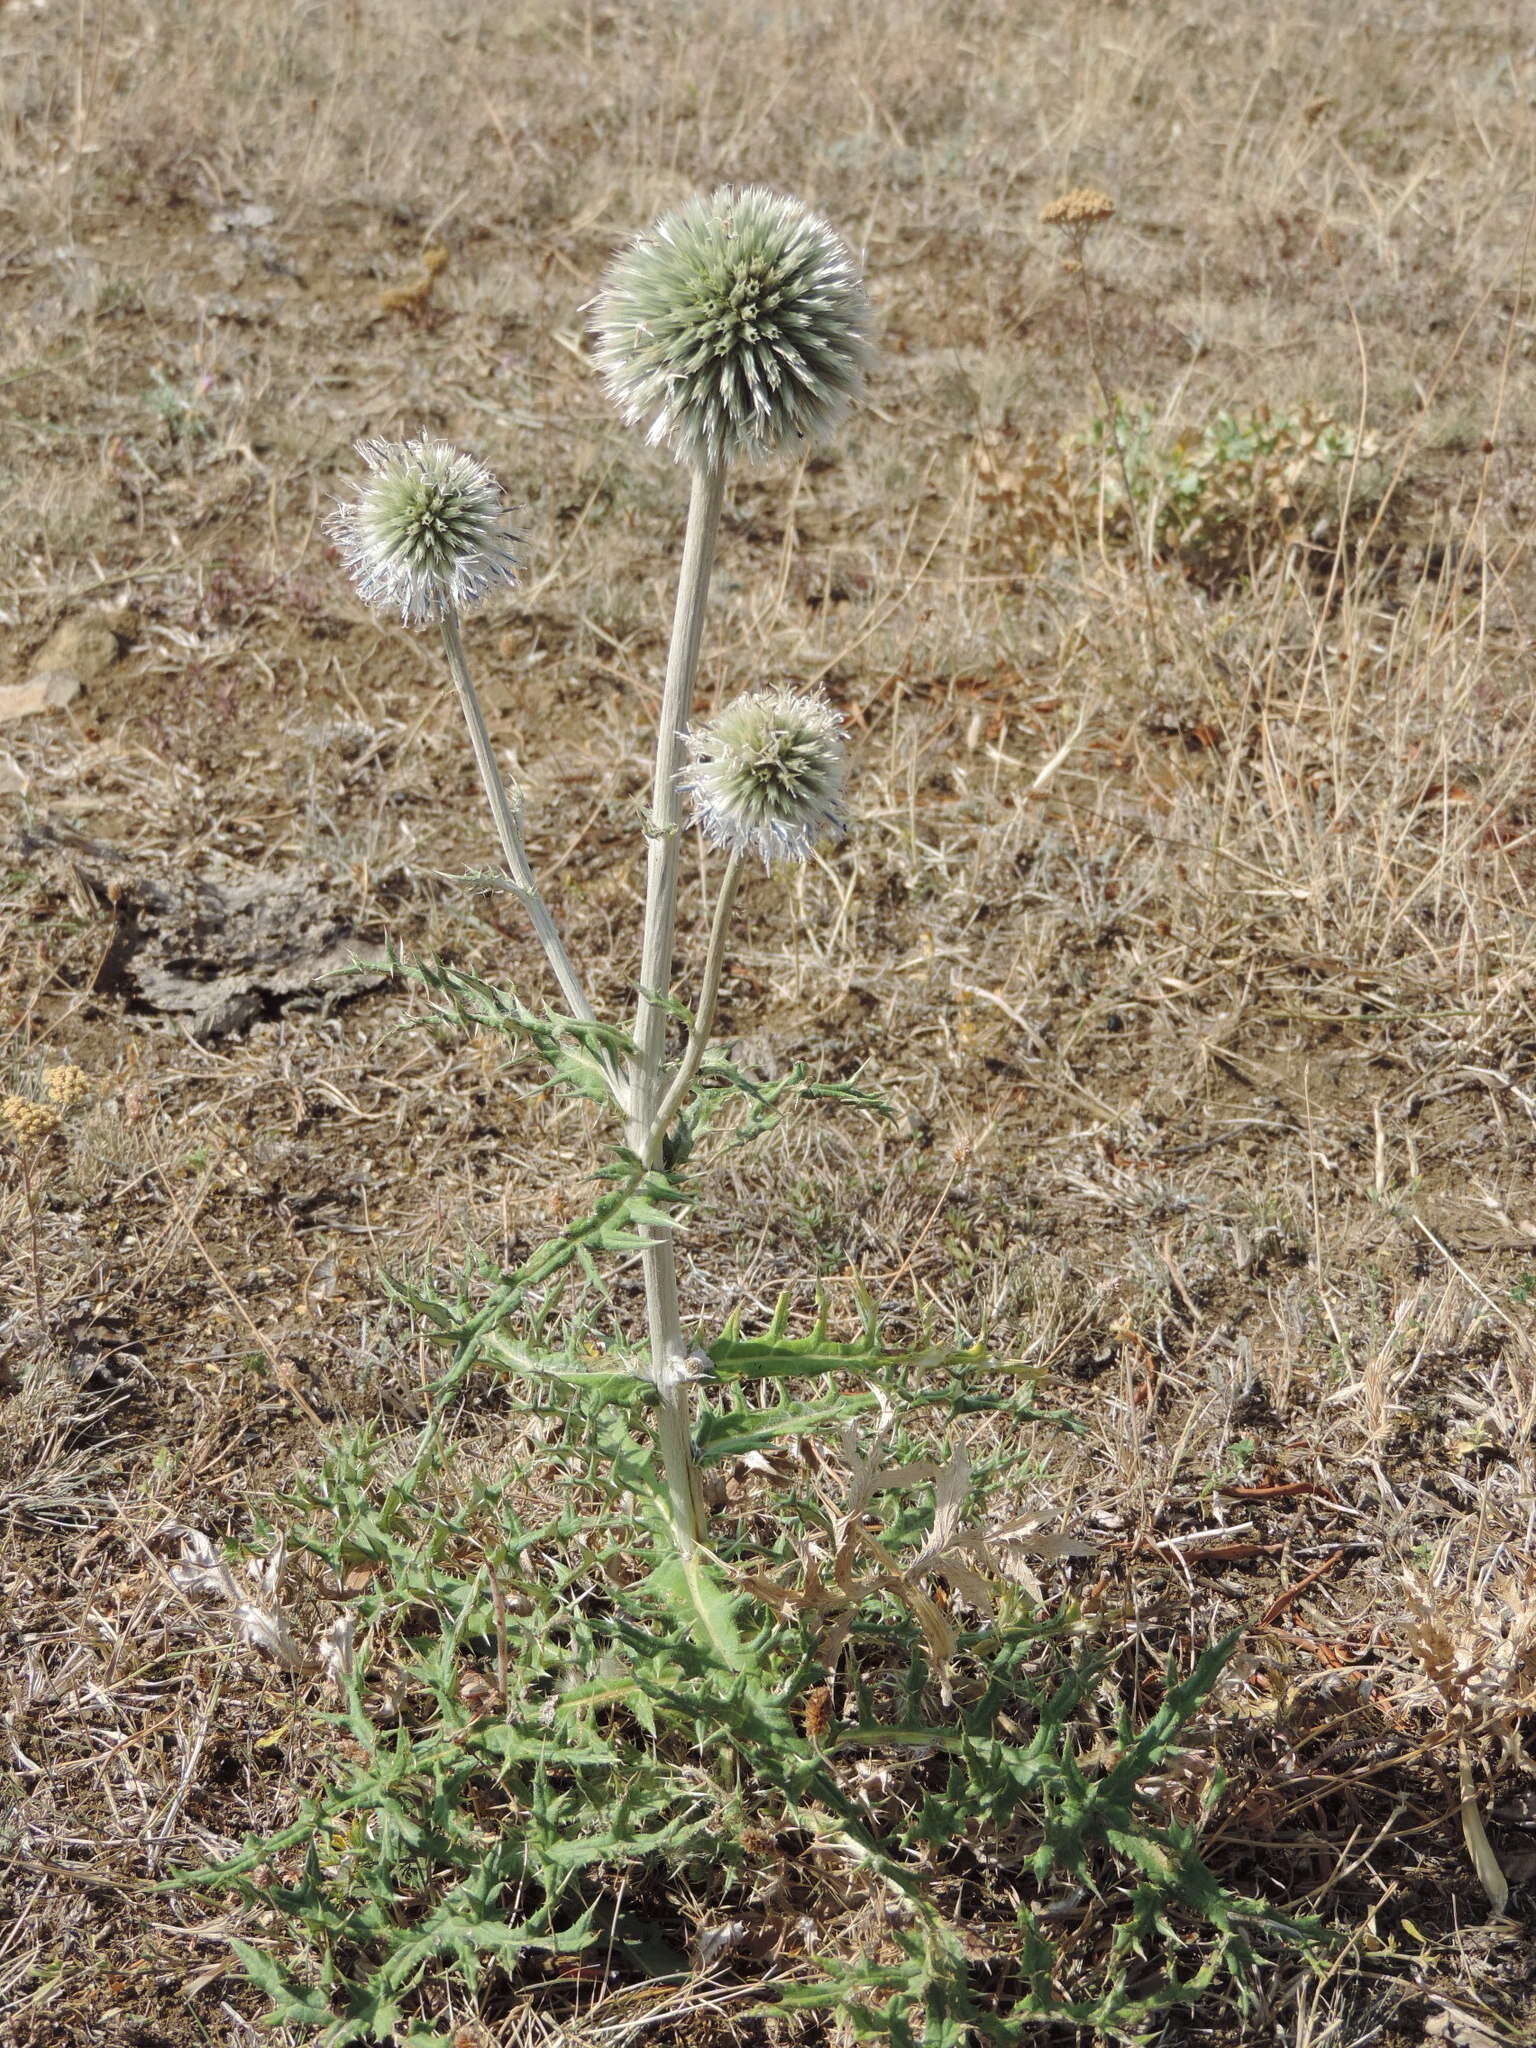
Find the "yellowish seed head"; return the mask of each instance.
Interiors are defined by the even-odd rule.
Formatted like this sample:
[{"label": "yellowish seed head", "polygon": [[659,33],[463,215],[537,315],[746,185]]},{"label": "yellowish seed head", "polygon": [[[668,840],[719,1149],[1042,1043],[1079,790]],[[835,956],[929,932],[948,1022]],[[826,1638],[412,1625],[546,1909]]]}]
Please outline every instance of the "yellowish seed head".
[{"label": "yellowish seed head", "polygon": [[9,1095],[0,1100],[0,1116],[16,1144],[24,1149],[41,1145],[59,1129],[60,1117],[56,1108],[20,1096]]},{"label": "yellowish seed head", "polygon": [[1114,200],[1100,189],[1085,186],[1072,189],[1048,203],[1039,215],[1043,224],[1063,229],[1074,235],[1083,234],[1105,223],[1114,217],[1116,210]]},{"label": "yellowish seed head", "polygon": [[50,1101],[62,1111],[67,1112],[77,1106],[92,1093],[92,1083],[88,1074],[77,1065],[67,1063],[45,1068],[42,1076],[45,1093]]}]

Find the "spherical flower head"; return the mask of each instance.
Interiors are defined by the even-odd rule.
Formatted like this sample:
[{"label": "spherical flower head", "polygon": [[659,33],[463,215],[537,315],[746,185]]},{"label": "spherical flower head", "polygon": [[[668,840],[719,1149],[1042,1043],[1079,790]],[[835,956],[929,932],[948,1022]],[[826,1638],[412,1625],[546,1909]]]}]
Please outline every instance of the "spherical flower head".
[{"label": "spherical flower head", "polygon": [[48,1105],[15,1095],[7,1095],[0,1099],[0,1120],[18,1146],[27,1151],[46,1142],[59,1129],[60,1113]]},{"label": "spherical flower head", "polygon": [[515,581],[517,558],[503,492],[491,472],[473,456],[425,437],[402,443],[363,439],[355,447],[371,473],[327,520],[327,530],[341,547],[347,571],[364,603],[375,609],[398,610],[405,624],[426,623],[472,607],[494,583]]},{"label": "spherical flower head", "polygon": [[64,1112],[75,1109],[93,1093],[93,1085],[89,1075],[77,1065],[70,1063],[47,1066],[42,1073],[44,1092],[49,1101]]},{"label": "spherical flower head", "polygon": [[834,229],[795,200],[754,187],[723,187],[666,215],[616,258],[595,304],[594,335],[609,394],[631,426],[649,421],[649,441],[670,445],[678,459],[696,465],[721,463],[742,454],[755,461],[788,446],[821,440],[834,428],[860,390],[872,355],[870,312],[858,266]]},{"label": "spherical flower head", "polygon": [[734,852],[758,855],[767,867],[780,860],[804,861],[821,835],[845,831],[843,801],[846,776],[846,752],[841,717],[821,697],[780,687],[751,693],[730,703],[688,741],[696,759],[682,779],[700,825],[711,841]]}]

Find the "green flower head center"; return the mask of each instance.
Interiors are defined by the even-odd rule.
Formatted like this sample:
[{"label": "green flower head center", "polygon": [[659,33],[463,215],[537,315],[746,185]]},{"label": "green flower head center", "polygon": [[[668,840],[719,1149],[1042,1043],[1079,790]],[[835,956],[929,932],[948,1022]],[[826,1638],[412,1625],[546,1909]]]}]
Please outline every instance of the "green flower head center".
[{"label": "green flower head center", "polygon": [[400,545],[420,559],[438,559],[476,545],[481,538],[483,522],[478,511],[463,492],[434,480],[416,477],[403,488],[390,522]]},{"label": "green flower head center", "polygon": [[818,780],[818,762],[815,750],[806,744],[803,736],[787,730],[773,729],[766,734],[748,757],[741,761],[738,771],[760,801],[797,804],[814,791]]},{"label": "green flower head center", "polygon": [[730,356],[745,346],[754,348],[770,336],[783,301],[783,265],[758,256],[730,265],[724,272],[702,274],[697,283],[693,322],[719,359]]}]

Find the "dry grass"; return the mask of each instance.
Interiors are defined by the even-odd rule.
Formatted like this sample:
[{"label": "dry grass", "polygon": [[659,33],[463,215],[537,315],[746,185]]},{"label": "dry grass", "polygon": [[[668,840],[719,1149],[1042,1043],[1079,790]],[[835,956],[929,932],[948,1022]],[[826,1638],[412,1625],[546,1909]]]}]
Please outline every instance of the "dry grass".
[{"label": "dry grass", "polygon": [[[327,1006],[258,991],[254,1024],[208,1043],[106,970],[128,915],[110,887],[289,882],[353,926],[539,987],[532,942],[447,878],[488,858],[466,756],[427,648],[359,615],[317,526],[354,436],[426,425],[473,444],[527,506],[530,576],[471,636],[501,743],[521,758],[541,873],[612,1009],[634,973],[640,797],[683,503],[675,472],[617,428],[584,353],[582,309],[615,242],[681,193],[739,175],[801,192],[864,246],[885,352],[871,401],[827,458],[732,484],[703,693],[786,675],[826,683],[856,734],[860,833],[793,883],[751,884],[723,1019],[754,1063],[872,1074],[901,1122],[805,1124],[715,1172],[688,1283],[699,1320],[810,1281],[992,1333],[1087,1426],[1079,1446],[1030,1432],[1044,1503],[1107,1545],[1094,1597],[1105,1629],[1181,1656],[1230,1625],[1248,1632],[1215,1746],[1233,1779],[1219,1829],[1357,1930],[1325,1981],[1281,1988],[1250,2041],[1530,2040],[1536,1999],[1522,1922],[1536,1868],[1529,1780],[1517,1756],[1444,1708],[1423,1645],[1485,1659],[1531,1541],[1536,1246],[1536,756],[1531,745],[1530,52],[1519,10],[1192,6],[680,8],[169,5],[16,0],[0,14],[0,680],[20,681],[61,621],[104,619],[117,653],[68,708],[0,728],[0,1094],[40,1095],[43,1067],[77,1060],[99,1093],[0,1188],[0,1621],[8,1703],[0,2037],[20,2048],[255,2039],[218,1918],[145,1889],[163,1871],[291,1814],[316,1763],[304,1695],[171,1580],[183,1526],[224,1536],[343,1426],[412,1420],[424,1364],[377,1271],[508,1254],[548,1227],[598,1153],[586,1115],[527,1095],[492,1045],[443,1039],[391,988]],[[1090,181],[1116,198],[1089,254],[1107,382],[1179,423],[1231,406],[1315,404],[1367,427],[1382,452],[1369,538],[1345,559],[1286,557],[1214,594],[1158,573],[1152,634],[1134,554],[1087,525],[1022,576],[975,484],[977,434],[1001,427],[1053,443],[1096,411],[1079,290],[1037,214],[1053,193]],[[547,2044],[734,2037],[731,1999],[706,1989],[668,2015],[622,1991],[493,2037]],[[1462,1834],[1463,1757],[1511,1897],[1493,1917]]]}]

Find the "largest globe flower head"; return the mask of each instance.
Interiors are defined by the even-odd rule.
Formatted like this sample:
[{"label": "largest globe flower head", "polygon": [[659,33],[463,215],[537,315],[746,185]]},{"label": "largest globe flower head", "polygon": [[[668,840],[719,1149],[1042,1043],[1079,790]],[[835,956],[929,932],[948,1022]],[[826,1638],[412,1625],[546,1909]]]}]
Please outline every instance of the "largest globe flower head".
[{"label": "largest globe flower head", "polygon": [[666,215],[615,259],[596,303],[594,322],[598,358],[611,396],[631,426],[649,422],[649,441],[670,445],[678,459],[697,466],[764,457],[784,447],[825,438],[860,390],[871,356],[869,308],[858,267],[847,247],[828,224],[795,200],[753,186],[723,187]]}]

